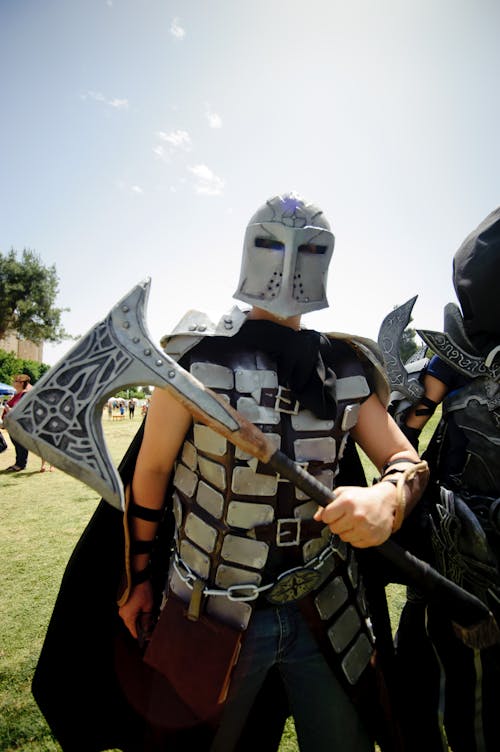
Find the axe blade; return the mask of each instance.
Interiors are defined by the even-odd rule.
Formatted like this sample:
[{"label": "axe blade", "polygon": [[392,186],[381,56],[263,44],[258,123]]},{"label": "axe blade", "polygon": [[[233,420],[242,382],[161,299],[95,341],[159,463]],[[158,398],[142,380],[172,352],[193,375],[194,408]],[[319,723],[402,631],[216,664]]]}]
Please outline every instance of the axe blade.
[{"label": "axe blade", "polygon": [[87,484],[115,508],[124,509],[124,491],[120,477],[107,449],[102,426],[102,411],[107,398],[121,389],[138,385],[151,385],[174,390],[177,398],[202,419],[211,418],[231,435],[241,427],[221,401],[197,380],[185,371],[171,358],[153,344],[145,322],[144,311],[149,294],[150,278],[136,286],[114,306],[106,317],[92,328],[62,359],[45,374],[6,417],[4,423],[10,435],[28,449],[70,475]]},{"label": "axe blade", "polygon": [[391,389],[399,392],[414,405],[422,395],[424,390],[422,385],[415,379],[409,378],[408,373],[401,360],[399,349],[402,333],[410,321],[411,313],[418,296],[414,296],[405,303],[391,311],[383,320],[379,330],[378,339],[378,345],[382,351]]}]

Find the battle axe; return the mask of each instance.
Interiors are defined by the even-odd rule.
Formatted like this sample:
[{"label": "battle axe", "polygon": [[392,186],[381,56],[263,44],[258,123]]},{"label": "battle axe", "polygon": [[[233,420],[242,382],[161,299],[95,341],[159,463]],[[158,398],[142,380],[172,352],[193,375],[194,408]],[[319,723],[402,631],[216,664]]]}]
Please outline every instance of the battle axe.
[{"label": "battle axe", "polygon": [[[266,435],[154,345],[145,322],[144,310],[149,295],[150,283],[148,278],[134,288],[52,368],[44,375],[7,416],[5,423],[10,435],[28,449],[97,491],[107,502],[120,509],[124,509],[124,491],[120,477],[107,451],[102,428],[102,411],[107,398],[121,389],[140,384],[151,385],[166,389],[190,411],[194,417],[292,482],[320,505],[325,506],[333,498],[330,490],[271,444]],[[450,617],[469,636],[492,618],[488,608],[478,599],[442,576],[428,565],[390,540],[375,549],[394,564],[431,600],[446,606]]]}]

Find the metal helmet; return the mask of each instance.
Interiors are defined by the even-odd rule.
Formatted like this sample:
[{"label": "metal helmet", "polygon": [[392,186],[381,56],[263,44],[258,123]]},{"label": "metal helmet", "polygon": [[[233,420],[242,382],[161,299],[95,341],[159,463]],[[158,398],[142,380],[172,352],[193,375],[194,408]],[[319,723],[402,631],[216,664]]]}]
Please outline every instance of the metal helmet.
[{"label": "metal helmet", "polygon": [[465,330],[470,340],[480,352],[487,352],[500,344],[500,297],[498,288],[500,277],[500,206],[487,216],[474,231],[469,234],[456,253],[453,260],[453,282],[462,311]]},{"label": "metal helmet", "polygon": [[328,266],[334,249],[334,236],[322,210],[293,193],[272,197],[253,215],[246,229],[240,277],[234,298],[266,310],[282,319],[327,307],[326,289]]}]

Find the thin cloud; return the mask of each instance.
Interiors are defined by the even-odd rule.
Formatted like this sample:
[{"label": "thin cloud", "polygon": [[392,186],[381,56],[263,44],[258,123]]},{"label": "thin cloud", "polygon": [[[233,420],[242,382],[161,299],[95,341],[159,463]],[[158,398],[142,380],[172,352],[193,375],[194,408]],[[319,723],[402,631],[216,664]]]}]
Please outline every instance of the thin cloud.
[{"label": "thin cloud", "polygon": [[128,100],[126,99],[122,99],[114,98],[112,99],[107,101],[107,104],[112,107],[115,108],[119,109],[128,108],[129,104]]},{"label": "thin cloud", "polygon": [[129,103],[127,99],[112,98],[108,98],[100,92],[92,91],[88,91],[80,96],[84,100],[90,99],[99,102],[116,109],[128,109]]},{"label": "thin cloud", "polygon": [[206,117],[208,121],[209,127],[216,129],[222,128],[222,119],[219,114],[216,113],[207,108]]},{"label": "thin cloud", "polygon": [[127,193],[131,193],[139,195],[143,195],[144,191],[142,187],[137,184],[132,185],[122,180],[117,180],[115,184],[118,189],[123,192]]},{"label": "thin cloud", "polygon": [[159,158],[165,161],[169,161],[169,155],[165,149],[162,145],[157,145],[153,147],[153,153]]},{"label": "thin cloud", "polygon": [[170,28],[170,32],[176,39],[183,40],[186,34],[185,29],[181,26],[177,17],[172,20]]},{"label": "thin cloud", "polygon": [[189,172],[196,178],[195,187],[195,192],[202,195],[209,195],[213,196],[222,194],[225,184],[223,180],[219,177],[207,166],[203,164],[199,164],[192,167],[188,167]]},{"label": "thin cloud", "polygon": [[156,134],[161,140],[169,144],[170,147],[175,150],[179,150],[190,151],[192,147],[192,142],[189,133],[184,130],[178,129],[168,133],[160,131]]}]

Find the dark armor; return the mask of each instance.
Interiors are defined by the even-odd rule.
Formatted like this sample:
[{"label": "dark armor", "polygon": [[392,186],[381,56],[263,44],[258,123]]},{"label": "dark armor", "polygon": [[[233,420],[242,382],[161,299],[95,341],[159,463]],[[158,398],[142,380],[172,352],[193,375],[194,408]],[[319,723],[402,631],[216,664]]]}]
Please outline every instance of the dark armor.
[{"label": "dark armor", "polygon": [[[169,587],[187,602],[192,598],[195,580],[202,580],[206,613],[244,630],[253,608],[300,599],[311,593],[315,613],[329,639],[329,644],[349,684],[354,685],[370,662],[374,642],[355,555],[351,549],[323,525],[311,519],[318,505],[290,484],[202,424],[194,423],[183,445],[174,474],[175,551],[169,578]],[[319,418],[301,404],[287,384],[279,384],[277,360],[265,352],[251,352],[237,337],[225,339],[222,350],[218,338],[206,339],[188,353],[183,362],[198,379],[224,397],[248,419],[257,424],[287,454],[333,490],[349,430],[355,426],[361,402],[372,393],[362,366],[354,351],[344,343],[330,344],[335,364],[335,403],[330,415]]]},{"label": "dark armor", "polygon": [[[455,255],[453,263],[453,282],[462,311],[452,302],[445,307],[444,332],[419,331],[420,336],[436,354],[425,370],[446,386],[447,394],[442,403],[442,419],[425,453],[432,473],[428,496],[421,507],[424,511],[422,529],[429,533],[435,566],[445,575],[483,600],[500,623],[500,498],[500,367],[498,274],[500,270],[500,209],[496,209],[466,239]],[[410,750],[436,752],[451,748],[455,752],[496,752],[499,748],[498,717],[498,686],[500,674],[500,647],[484,640],[479,630],[475,640],[464,642],[448,617],[415,593],[410,593],[400,620],[397,639],[397,654],[402,680],[412,677],[405,720]]]},{"label": "dark armor", "polygon": [[[446,445],[461,434],[462,455],[455,466],[444,465],[444,472],[439,472],[442,482],[452,489],[468,497],[486,496],[495,499],[500,488],[500,465],[498,461],[500,442],[500,385],[488,377],[481,377],[473,380],[467,385],[447,396],[443,402],[443,420],[447,427],[448,437],[442,437]],[[446,462],[442,450],[439,457],[439,464]]]}]

